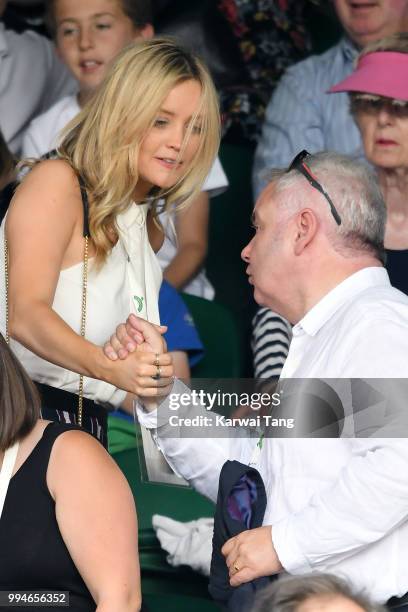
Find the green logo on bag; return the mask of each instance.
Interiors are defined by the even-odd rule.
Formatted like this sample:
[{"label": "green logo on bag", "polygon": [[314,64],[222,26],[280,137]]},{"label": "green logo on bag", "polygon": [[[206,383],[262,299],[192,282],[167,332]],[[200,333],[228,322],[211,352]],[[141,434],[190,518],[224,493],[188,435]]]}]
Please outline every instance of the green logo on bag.
[{"label": "green logo on bag", "polygon": [[143,307],[144,298],[136,295],[133,296],[137,304],[136,306],[139,313],[142,311]]}]

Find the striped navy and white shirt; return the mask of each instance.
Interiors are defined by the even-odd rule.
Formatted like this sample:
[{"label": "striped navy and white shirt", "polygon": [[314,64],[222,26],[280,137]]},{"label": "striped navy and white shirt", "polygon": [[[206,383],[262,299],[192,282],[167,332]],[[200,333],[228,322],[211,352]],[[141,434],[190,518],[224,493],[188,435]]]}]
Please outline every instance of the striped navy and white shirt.
[{"label": "striped navy and white shirt", "polygon": [[292,333],[290,323],[276,313],[266,307],[261,307],[257,312],[252,323],[253,327],[252,342],[254,373],[255,378],[279,378],[282,369],[288,354]]},{"label": "striped navy and white shirt", "polygon": [[262,134],[255,156],[253,175],[254,192],[257,197],[267,181],[262,175],[269,168],[286,167],[300,150],[305,149],[312,153],[324,150],[332,150],[364,159],[364,154],[359,131],[349,111],[348,95],[344,93],[326,94],[328,89],[351,73],[358,51],[347,38],[342,38],[340,42],[321,55],[316,55],[294,65],[286,71],[269,102],[266,113]]}]

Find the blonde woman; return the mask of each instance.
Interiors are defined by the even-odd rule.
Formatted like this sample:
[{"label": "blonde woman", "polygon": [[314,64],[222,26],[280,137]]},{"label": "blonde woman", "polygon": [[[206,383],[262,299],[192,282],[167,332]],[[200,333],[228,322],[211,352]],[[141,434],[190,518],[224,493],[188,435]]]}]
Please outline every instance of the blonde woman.
[{"label": "blonde woman", "polygon": [[[13,349],[33,379],[41,386],[44,418],[74,422],[81,416],[84,427],[104,442],[106,431],[106,410],[101,404],[130,407],[135,395],[142,397],[156,396],[174,373],[162,342],[142,346],[129,359],[112,361],[105,357],[101,347],[119,323],[132,312],[153,323],[159,323],[157,301],[161,273],[154,252],[161,244],[162,234],[156,220],[155,200],[164,196],[169,207],[176,203],[185,207],[197,196],[214,160],[219,144],[219,116],[216,94],[209,74],[200,61],[170,40],[157,39],[134,44],[121,53],[97,93],[69,125],[59,150],[60,159],[43,161],[35,165],[16,193],[1,229],[1,243],[7,237],[9,266],[4,275],[8,283],[9,329]],[[89,272],[85,275],[84,236],[89,233]],[[79,375],[83,376],[83,407],[78,406]],[[1,329],[5,332],[6,320],[2,313]],[[138,320],[143,334],[143,320]]]}]

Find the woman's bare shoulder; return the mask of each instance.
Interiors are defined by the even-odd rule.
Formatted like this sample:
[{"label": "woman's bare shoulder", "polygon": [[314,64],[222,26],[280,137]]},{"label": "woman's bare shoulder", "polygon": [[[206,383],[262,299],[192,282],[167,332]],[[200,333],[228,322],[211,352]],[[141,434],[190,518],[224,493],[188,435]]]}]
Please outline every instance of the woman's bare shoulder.
[{"label": "woman's bare shoulder", "polygon": [[76,180],[76,173],[68,161],[61,159],[48,159],[37,162],[25,175],[22,184],[23,184],[33,177],[44,176],[52,177],[56,174],[59,178],[63,178],[66,180]]},{"label": "woman's bare shoulder", "polygon": [[78,474],[81,474],[80,481],[84,486],[91,481],[99,481],[112,487],[127,490],[128,486],[124,476],[116,463],[102,445],[88,433],[78,430],[70,430],[59,435],[55,442],[51,453],[47,476],[47,480],[50,491],[54,498],[65,480],[65,485],[70,484],[66,481],[71,479],[71,475],[76,482],[75,486],[79,486]]},{"label": "woman's bare shoulder", "polygon": [[56,469],[65,470],[67,465],[77,465],[79,469],[82,461],[86,461],[89,469],[112,469],[120,471],[116,464],[104,447],[95,438],[85,431],[77,430],[68,430],[58,436],[53,449],[53,458]]},{"label": "woman's bare shoulder", "polygon": [[105,458],[105,455],[109,460],[109,455],[102,445],[91,435],[85,431],[78,429],[69,429],[59,435],[56,441],[59,451],[63,454],[77,453],[78,451],[90,453],[96,457],[101,457]]},{"label": "woman's bare shoulder", "polygon": [[59,219],[62,212],[68,224],[70,213],[73,221],[80,211],[81,198],[78,180],[73,168],[65,160],[44,160],[33,167],[24,178],[16,191],[11,203],[8,217],[10,225],[15,220],[20,223],[22,217],[27,218],[30,223],[32,217],[39,221],[44,216],[50,220],[54,218]]}]

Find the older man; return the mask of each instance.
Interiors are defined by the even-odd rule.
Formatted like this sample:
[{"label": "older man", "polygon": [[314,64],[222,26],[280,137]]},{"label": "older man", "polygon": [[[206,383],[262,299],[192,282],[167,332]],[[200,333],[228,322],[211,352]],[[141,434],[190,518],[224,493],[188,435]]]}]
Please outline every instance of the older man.
[{"label": "older man", "polygon": [[333,0],[336,11],[345,33],[340,42],[321,55],[311,57],[289,68],[276,89],[268,105],[262,135],[257,148],[253,173],[254,192],[257,197],[265,184],[263,174],[266,168],[285,167],[299,149],[305,148],[313,152],[324,150],[333,150],[363,158],[363,150],[358,130],[349,112],[349,105],[347,95],[327,96],[326,93],[329,88],[352,72],[354,61],[360,48],[369,43],[400,31],[408,31],[408,0]]},{"label": "older man", "polygon": [[[360,134],[349,111],[348,95],[329,96],[325,93],[334,84],[352,72],[354,61],[360,48],[371,42],[400,31],[408,31],[408,0],[333,0],[336,11],[345,33],[340,42],[323,54],[311,57],[288,69],[274,93],[267,108],[263,131],[256,153],[253,172],[254,191],[257,197],[265,184],[264,174],[266,169],[286,166],[300,148],[305,148],[312,152],[323,150],[334,150],[360,158],[364,157]],[[291,338],[291,332],[287,322],[268,308],[259,308],[253,322],[253,349],[255,374],[260,377],[277,377],[285,361]]]},{"label": "older man", "polygon": [[[293,339],[284,370],[284,377],[319,378],[408,378],[408,297],[391,287],[382,262],[385,212],[382,196],[374,176],[366,166],[338,154],[324,153],[310,156],[304,152],[292,164],[290,171],[277,173],[257,201],[254,214],[255,236],[242,252],[256,300],[280,313],[294,324]],[[288,439],[265,439],[259,451],[254,453],[255,443],[247,439],[186,439],[168,436],[165,425],[157,429],[157,441],[171,465],[203,494],[216,498],[219,472],[226,459],[236,459],[246,464],[256,465],[263,479],[268,498],[263,527],[246,531],[228,541],[223,547],[233,586],[284,570],[293,574],[321,571],[344,575],[379,601],[404,596],[408,590],[407,562],[408,558],[408,447],[405,440],[388,438]],[[157,413],[139,410],[139,421],[149,429],[157,426]]]}]

